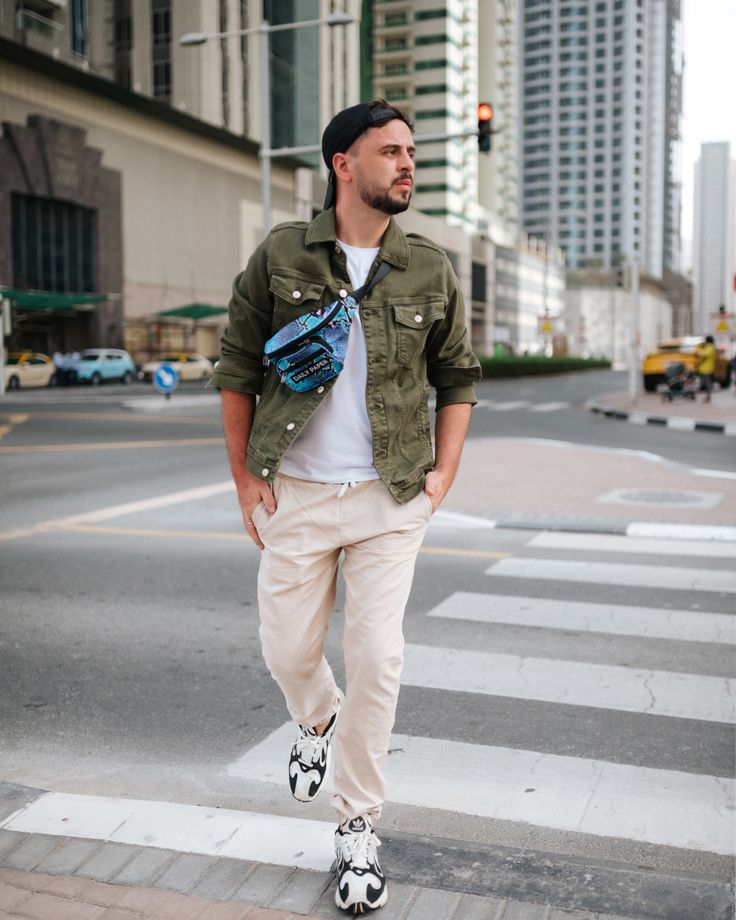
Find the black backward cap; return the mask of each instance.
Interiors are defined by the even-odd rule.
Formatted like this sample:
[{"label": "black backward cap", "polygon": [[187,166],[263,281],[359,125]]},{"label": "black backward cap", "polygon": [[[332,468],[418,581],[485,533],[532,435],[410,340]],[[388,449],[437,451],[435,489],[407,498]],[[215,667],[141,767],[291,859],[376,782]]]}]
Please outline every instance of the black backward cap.
[{"label": "black backward cap", "polygon": [[331,207],[335,201],[335,180],[332,164],[335,153],[344,153],[366,131],[377,124],[383,124],[397,117],[395,110],[387,106],[379,105],[374,106],[373,103],[360,103],[343,110],[333,117],[322,134],[322,155],[328,170],[328,186],[323,209]]}]

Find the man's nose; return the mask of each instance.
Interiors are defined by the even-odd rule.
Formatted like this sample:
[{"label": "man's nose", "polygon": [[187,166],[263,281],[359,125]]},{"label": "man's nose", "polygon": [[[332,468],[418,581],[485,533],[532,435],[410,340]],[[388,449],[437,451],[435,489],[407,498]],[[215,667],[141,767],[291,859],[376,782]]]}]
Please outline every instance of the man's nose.
[{"label": "man's nose", "polygon": [[404,151],[401,157],[400,162],[400,167],[403,172],[408,172],[413,174],[414,168],[414,162],[411,156],[408,151]]}]

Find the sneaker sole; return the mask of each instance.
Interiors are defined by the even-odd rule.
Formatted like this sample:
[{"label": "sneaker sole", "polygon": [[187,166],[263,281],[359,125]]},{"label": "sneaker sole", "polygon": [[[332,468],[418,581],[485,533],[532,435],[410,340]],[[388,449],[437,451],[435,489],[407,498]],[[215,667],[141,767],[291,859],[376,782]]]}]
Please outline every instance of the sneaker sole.
[{"label": "sneaker sole", "polygon": [[331,765],[332,753],[331,742],[327,749],[325,763],[325,768],[322,780],[320,784],[312,796],[307,795],[303,797],[298,794],[298,790],[291,793],[293,798],[299,802],[306,803],[313,801],[319,794],[322,789]]},{"label": "sneaker sole", "polygon": [[338,908],[347,912],[350,912],[355,915],[366,914],[385,906],[388,899],[388,889],[387,886],[378,901],[372,904],[371,903],[359,901],[352,905],[345,905],[340,901],[339,890],[336,891],[335,902]]}]

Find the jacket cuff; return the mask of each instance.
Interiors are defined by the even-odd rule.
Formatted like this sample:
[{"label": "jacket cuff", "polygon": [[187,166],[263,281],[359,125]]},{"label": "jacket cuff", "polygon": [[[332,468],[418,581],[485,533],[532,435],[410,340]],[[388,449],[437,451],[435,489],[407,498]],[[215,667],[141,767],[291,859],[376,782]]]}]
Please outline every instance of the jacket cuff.
[{"label": "jacket cuff", "polygon": [[263,383],[262,377],[256,377],[252,375],[245,375],[216,367],[212,376],[209,382],[209,386],[241,392],[254,395],[260,395]]},{"label": "jacket cuff", "polygon": [[436,390],[436,411],[446,406],[455,404],[468,403],[474,406],[477,402],[474,385],[470,384],[444,388]]}]

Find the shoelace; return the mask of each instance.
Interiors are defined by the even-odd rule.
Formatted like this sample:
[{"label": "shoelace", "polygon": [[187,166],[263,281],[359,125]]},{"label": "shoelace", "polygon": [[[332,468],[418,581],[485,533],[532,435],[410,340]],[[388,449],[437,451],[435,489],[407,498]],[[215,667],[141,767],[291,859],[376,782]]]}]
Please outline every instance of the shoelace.
[{"label": "shoelace", "polygon": [[358,834],[348,830],[342,837],[342,843],[349,855],[349,861],[354,864],[362,864],[366,865],[370,862],[376,862],[376,848],[382,844],[369,825],[364,831]]},{"label": "shoelace", "polygon": [[313,763],[321,759],[323,752],[326,748],[328,740],[324,735],[318,735],[311,729],[307,729],[300,725],[301,735],[295,743],[296,752],[301,759],[304,754],[309,754],[309,759]]}]

